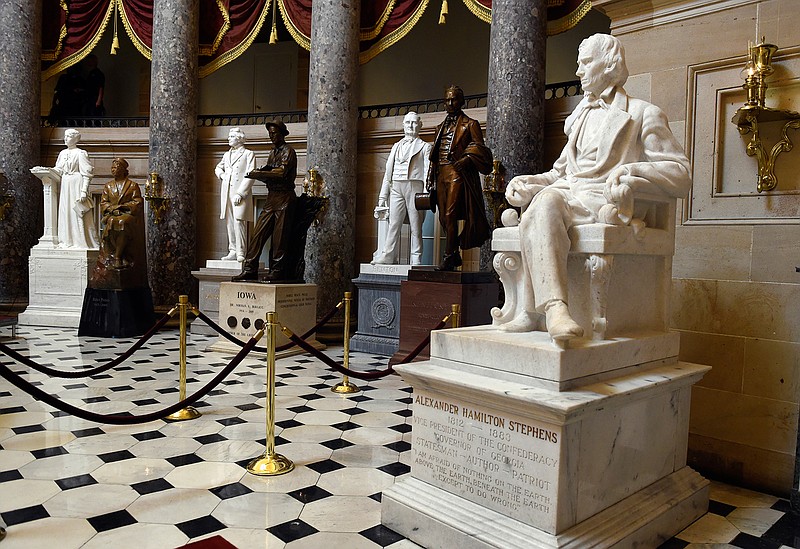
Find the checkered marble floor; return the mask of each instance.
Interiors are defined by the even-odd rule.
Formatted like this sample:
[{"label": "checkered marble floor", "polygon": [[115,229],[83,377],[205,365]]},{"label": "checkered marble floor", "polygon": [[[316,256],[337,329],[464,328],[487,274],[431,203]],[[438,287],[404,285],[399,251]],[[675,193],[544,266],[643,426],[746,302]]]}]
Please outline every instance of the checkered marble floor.
[{"label": "checkered marble floor", "polygon": [[[277,361],[276,450],[296,463],[295,471],[274,478],[249,475],[244,466],[264,451],[266,431],[264,359],[246,359],[227,380],[196,406],[203,417],[182,423],[153,422],[134,426],[99,425],[53,410],[0,379],[0,515],[9,527],[0,549],[40,548],[57,542],[59,549],[107,547],[170,548],[219,534],[238,548],[412,549],[418,546],[379,524],[381,492],[410,471],[411,389],[396,375],[367,383],[354,380],[363,392],[343,397],[329,391],[340,377],[306,354]],[[30,371],[0,354],[0,360],[44,390],[71,404],[99,413],[148,413],[177,401],[178,331],[162,332],[123,365],[104,374],[82,379],[57,379]],[[689,547],[800,548],[800,519],[790,513],[785,500],[713,482],[710,512],[662,547],[667,549]],[[76,338],[74,330],[19,328],[19,339],[3,341],[35,360],[64,370],[85,368],[111,358],[131,344],[133,339]],[[232,357],[202,350],[215,338],[192,335],[188,347],[188,394],[200,389]],[[385,368],[386,358],[353,352],[350,365],[355,369]],[[325,351],[341,361],[341,347]]]}]

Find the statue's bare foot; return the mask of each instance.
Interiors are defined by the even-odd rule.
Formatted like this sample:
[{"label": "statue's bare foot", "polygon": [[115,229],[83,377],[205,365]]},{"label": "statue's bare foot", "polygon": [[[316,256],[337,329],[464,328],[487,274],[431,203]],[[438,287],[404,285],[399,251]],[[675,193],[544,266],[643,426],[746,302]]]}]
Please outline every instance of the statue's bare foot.
[{"label": "statue's bare foot", "polygon": [[567,340],[582,337],[584,332],[582,327],[573,320],[570,314],[566,303],[560,300],[549,302],[545,309],[546,321],[548,332],[552,338],[557,341]]},{"label": "statue's bare foot", "polygon": [[226,255],[219,259],[224,260],[232,260],[236,259],[236,252],[234,251],[232,252],[230,252]]},{"label": "statue's bare foot", "polygon": [[535,331],[537,324],[537,317],[527,311],[523,311],[511,321],[500,326],[499,329],[502,331],[517,333]]}]

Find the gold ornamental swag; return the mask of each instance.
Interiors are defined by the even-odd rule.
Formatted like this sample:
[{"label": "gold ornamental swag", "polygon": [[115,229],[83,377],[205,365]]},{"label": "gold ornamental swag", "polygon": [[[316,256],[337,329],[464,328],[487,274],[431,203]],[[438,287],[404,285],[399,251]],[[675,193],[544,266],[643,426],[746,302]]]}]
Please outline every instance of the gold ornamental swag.
[{"label": "gold ornamental swag", "polygon": [[[47,79],[79,62],[93,50],[109,28],[114,33],[112,55],[118,45],[118,22],[122,22],[125,31],[139,52],[150,60],[152,40],[153,0],[43,0],[42,45],[42,80]],[[277,21],[280,17],[289,34],[303,48],[310,49],[312,0],[199,0],[200,47],[199,77],[205,77],[238,57],[253,43],[267,19],[271,17],[270,44],[278,42]],[[406,36],[419,20],[431,0],[362,0],[359,63],[365,63]],[[548,36],[573,28],[591,8],[591,0],[547,0],[548,18]],[[471,12],[487,23],[491,22],[492,0],[462,0]],[[449,0],[442,0],[439,23],[445,23]]]}]

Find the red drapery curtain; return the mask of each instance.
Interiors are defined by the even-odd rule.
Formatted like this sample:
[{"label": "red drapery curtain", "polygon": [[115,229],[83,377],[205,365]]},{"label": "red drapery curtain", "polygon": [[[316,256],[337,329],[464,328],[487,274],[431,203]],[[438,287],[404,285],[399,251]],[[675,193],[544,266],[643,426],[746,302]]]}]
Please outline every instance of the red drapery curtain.
[{"label": "red drapery curtain", "polygon": [[[153,0],[42,0],[44,9],[42,32],[43,80],[81,61],[95,47],[109,27],[119,32],[117,24],[119,20],[137,49],[149,59],[152,45]],[[241,55],[253,42],[267,19],[272,6],[276,5],[287,29],[296,42],[306,49],[310,49],[312,0],[199,0],[200,19],[200,76],[204,77]],[[414,26],[432,0],[362,0],[359,62],[365,63],[404,37]],[[548,0],[548,35],[556,34],[574,27],[591,8],[591,0]],[[463,0],[469,9],[482,20],[490,23],[492,0]]]}]

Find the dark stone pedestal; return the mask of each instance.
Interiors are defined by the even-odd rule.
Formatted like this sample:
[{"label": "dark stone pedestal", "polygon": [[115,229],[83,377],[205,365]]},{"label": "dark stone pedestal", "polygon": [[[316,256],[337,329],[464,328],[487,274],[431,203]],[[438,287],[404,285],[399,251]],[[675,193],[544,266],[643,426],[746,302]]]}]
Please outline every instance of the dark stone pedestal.
[{"label": "dark stone pedestal", "polygon": [[144,334],[154,325],[155,319],[152,295],[149,287],[123,289],[106,289],[86,288],[78,332],[78,336],[121,337],[132,337]]},{"label": "dark stone pedestal", "polygon": [[[452,309],[452,304],[458,304],[460,308],[459,326],[477,326],[491,323],[491,309],[499,304],[499,284],[494,274],[489,272],[439,272],[429,268],[417,268],[409,271],[408,280],[401,283],[401,314],[399,350],[390,358],[390,364],[395,364],[407,356]],[[430,347],[426,346],[414,361],[429,360]]]},{"label": "dark stone pedestal", "polygon": [[410,265],[376,265],[362,264],[359,277],[353,280],[358,292],[358,329],[350,341],[350,349],[354,351],[390,356],[398,350],[400,334],[400,300],[401,282],[407,280]]}]

